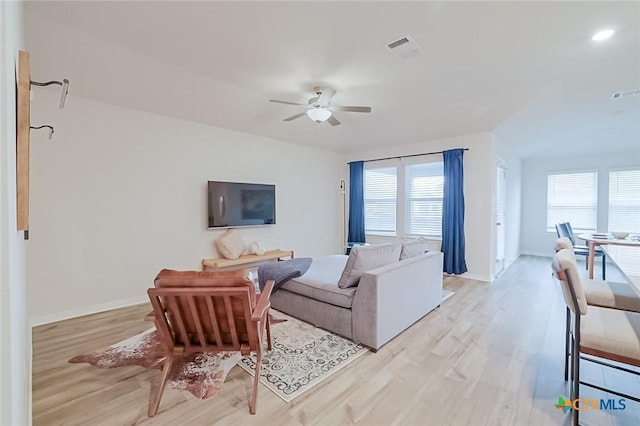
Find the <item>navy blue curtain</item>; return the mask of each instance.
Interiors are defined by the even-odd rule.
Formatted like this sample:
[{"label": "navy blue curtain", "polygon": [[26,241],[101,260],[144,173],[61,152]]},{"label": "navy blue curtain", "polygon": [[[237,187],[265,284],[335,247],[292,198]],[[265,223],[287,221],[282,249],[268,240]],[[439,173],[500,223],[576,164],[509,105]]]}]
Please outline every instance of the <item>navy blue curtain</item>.
[{"label": "navy blue curtain", "polygon": [[444,272],[451,274],[461,274],[467,272],[465,257],[464,212],[465,212],[463,186],[463,149],[456,149],[443,152],[444,162],[444,191],[442,221],[442,245],[441,249],[444,254]]},{"label": "navy blue curtain", "polygon": [[365,226],[364,203],[364,161],[350,162],[350,183],[349,206],[349,219],[348,242],[356,242],[365,243]]}]

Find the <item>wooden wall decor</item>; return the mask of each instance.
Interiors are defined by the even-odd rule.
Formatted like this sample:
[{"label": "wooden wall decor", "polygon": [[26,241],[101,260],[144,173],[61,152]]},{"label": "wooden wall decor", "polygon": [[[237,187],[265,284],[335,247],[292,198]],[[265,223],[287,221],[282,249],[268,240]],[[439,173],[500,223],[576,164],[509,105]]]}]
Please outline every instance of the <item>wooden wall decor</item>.
[{"label": "wooden wall decor", "polygon": [[17,106],[16,170],[17,202],[17,230],[25,231],[25,239],[28,238],[29,222],[29,167],[30,145],[30,60],[29,53],[24,51],[19,51],[18,61],[17,88],[16,98]]}]

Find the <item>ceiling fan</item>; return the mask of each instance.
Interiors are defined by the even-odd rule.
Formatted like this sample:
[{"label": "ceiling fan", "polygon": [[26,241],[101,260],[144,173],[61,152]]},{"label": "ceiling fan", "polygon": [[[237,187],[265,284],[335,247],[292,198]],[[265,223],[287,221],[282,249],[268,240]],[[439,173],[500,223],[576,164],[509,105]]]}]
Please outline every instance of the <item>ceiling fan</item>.
[{"label": "ceiling fan", "polygon": [[291,105],[306,106],[306,110],[302,112],[286,118],[282,121],[291,121],[306,115],[311,119],[319,123],[327,120],[333,127],[341,124],[333,114],[335,111],[356,112],[360,112],[367,113],[371,112],[371,107],[363,106],[340,106],[331,104],[331,100],[336,92],[332,89],[318,86],[314,88],[315,96],[308,100],[308,104],[271,99],[269,102],[279,103]]}]

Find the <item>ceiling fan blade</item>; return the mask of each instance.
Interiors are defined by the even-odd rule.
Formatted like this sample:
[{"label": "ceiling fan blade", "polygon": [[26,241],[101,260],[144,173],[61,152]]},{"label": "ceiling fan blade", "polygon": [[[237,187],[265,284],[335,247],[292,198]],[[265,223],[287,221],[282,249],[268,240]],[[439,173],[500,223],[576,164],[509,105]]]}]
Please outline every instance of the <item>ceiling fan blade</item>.
[{"label": "ceiling fan blade", "polygon": [[286,101],[278,100],[276,100],[270,99],[269,102],[285,104],[292,105],[299,105],[297,106],[307,105],[305,104],[299,103]]},{"label": "ceiling fan blade", "polygon": [[335,117],[335,116],[331,115],[327,120],[332,126],[336,126],[341,124]]},{"label": "ceiling fan blade", "polygon": [[334,104],[333,109],[340,111],[355,112],[370,113],[371,111],[371,107],[359,106],[335,106]]},{"label": "ceiling fan blade", "polygon": [[284,119],[282,120],[285,121],[291,121],[301,117],[307,114],[305,110],[304,112],[302,112]]}]

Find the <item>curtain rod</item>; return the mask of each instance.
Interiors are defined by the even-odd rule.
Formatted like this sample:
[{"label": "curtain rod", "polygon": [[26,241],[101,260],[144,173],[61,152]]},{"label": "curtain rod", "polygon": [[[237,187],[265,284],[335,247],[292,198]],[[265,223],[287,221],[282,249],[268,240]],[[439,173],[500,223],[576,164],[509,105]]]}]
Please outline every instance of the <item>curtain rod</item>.
[{"label": "curtain rod", "polygon": [[[399,159],[411,157],[423,156],[430,155],[441,154],[445,151],[437,151],[433,152],[415,154],[398,156],[396,156],[381,158],[366,160],[361,160],[364,162],[371,162],[387,160],[394,159]],[[463,148],[464,151],[469,151],[469,148]],[[357,161],[351,161],[353,162],[349,162],[346,164],[350,164],[356,162]]]}]

